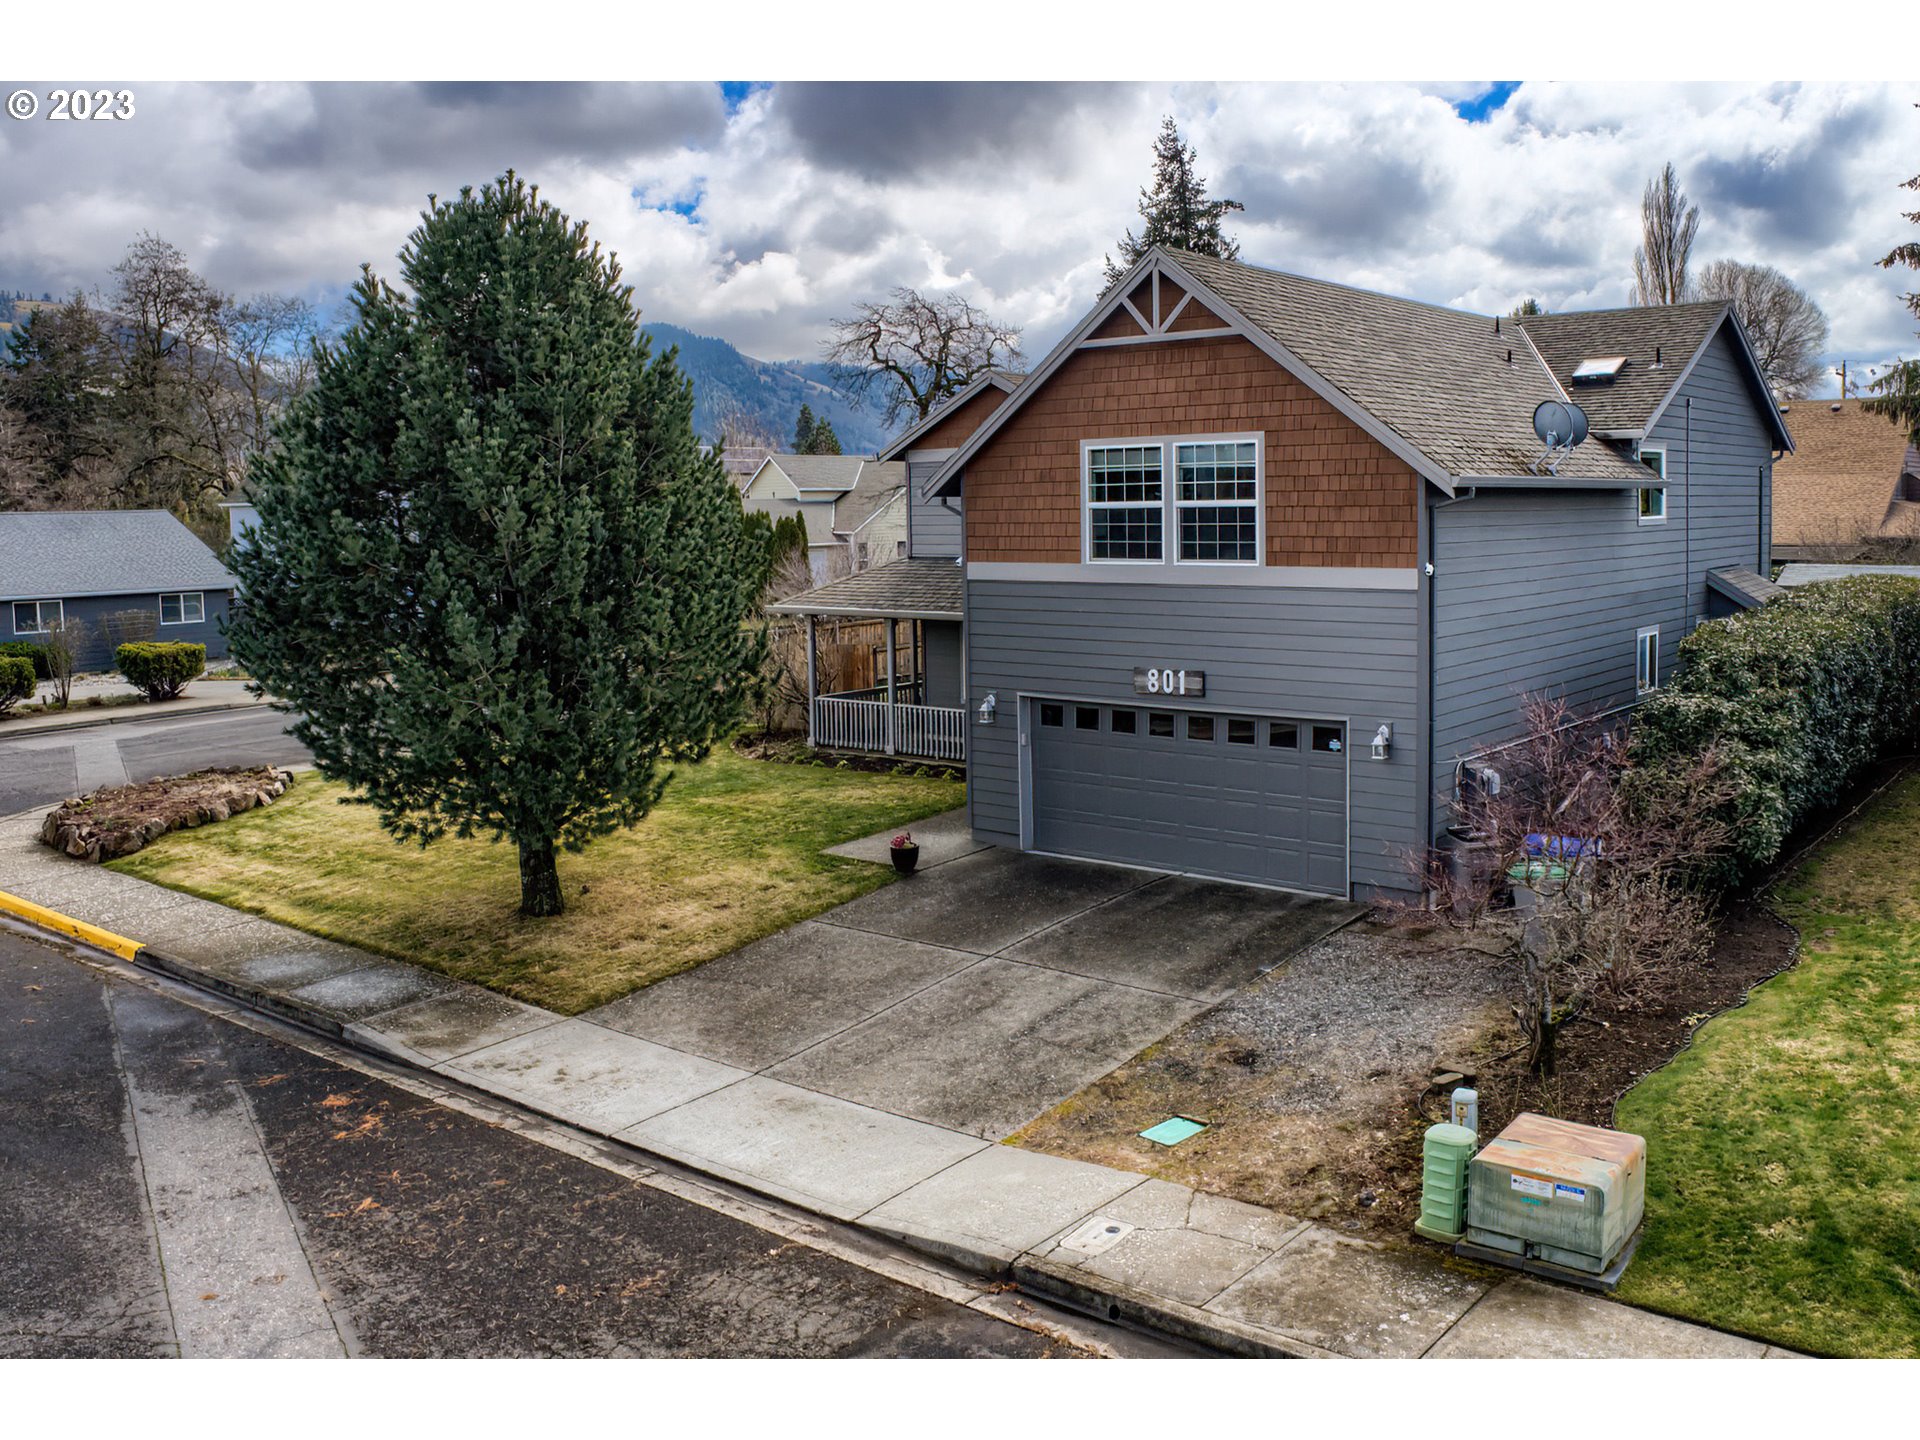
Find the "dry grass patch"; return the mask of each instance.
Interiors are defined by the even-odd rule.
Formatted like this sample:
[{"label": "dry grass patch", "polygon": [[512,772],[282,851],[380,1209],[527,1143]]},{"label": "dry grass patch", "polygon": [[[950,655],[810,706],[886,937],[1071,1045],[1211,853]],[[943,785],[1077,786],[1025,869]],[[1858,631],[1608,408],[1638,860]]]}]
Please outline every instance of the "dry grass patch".
[{"label": "dry grass patch", "polygon": [[642,824],[559,860],[567,913],[554,919],[521,918],[516,853],[510,845],[448,839],[426,849],[394,843],[363,806],[344,804],[345,787],[316,778],[304,780],[275,806],[212,828],[170,835],[112,868],[339,941],[425,966],[561,1013],[575,1014],[694,966],[892,881],[889,868],[822,854],[823,848],[956,807],[965,796],[959,781],[758,762],[724,751],[677,772],[664,800]]}]

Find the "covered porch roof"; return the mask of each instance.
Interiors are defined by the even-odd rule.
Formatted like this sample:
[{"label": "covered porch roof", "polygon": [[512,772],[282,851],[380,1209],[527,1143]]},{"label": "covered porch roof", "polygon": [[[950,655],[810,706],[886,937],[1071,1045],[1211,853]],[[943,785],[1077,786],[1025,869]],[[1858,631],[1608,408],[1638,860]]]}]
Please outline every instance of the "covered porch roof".
[{"label": "covered porch roof", "polygon": [[964,567],[954,558],[923,557],[900,559],[859,572],[768,606],[770,613],[786,615],[910,619],[961,622]]},{"label": "covered porch roof", "polygon": [[1787,593],[1782,587],[1749,569],[1738,567],[1721,567],[1708,570],[1707,583],[1710,588],[1744,609],[1757,608]]}]

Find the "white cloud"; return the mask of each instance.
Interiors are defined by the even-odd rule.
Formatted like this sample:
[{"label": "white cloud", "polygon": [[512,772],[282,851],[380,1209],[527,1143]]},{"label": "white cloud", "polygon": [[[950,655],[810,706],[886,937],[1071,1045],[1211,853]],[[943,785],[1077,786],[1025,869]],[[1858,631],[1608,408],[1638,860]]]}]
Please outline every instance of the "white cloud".
[{"label": "white cloud", "polygon": [[829,319],[895,285],[960,286],[996,315],[1025,325],[1036,358],[1098,294],[1102,258],[1130,222],[1161,114],[1176,115],[1214,188],[1249,205],[1232,223],[1247,259],[1445,303],[1498,311],[1531,294],[1554,309],[1624,301],[1642,183],[1669,158],[1703,210],[1697,262],[1728,255],[1780,266],[1828,309],[1836,354],[1869,364],[1920,347],[1898,295],[1912,279],[1872,264],[1913,230],[1900,219],[1920,127],[1906,91],[1883,85],[1526,84],[1484,120],[1468,124],[1452,107],[1486,92],[1488,81],[1458,84],[776,87],[756,90],[729,112],[716,86],[141,86],[139,119],[124,126],[0,125],[7,195],[0,209],[0,285],[53,292],[99,283],[137,231],[167,234],[222,286],[338,293],[367,261],[386,276],[429,191],[446,194],[515,166],[619,256],[646,315],[719,335],[768,358],[812,357]]}]

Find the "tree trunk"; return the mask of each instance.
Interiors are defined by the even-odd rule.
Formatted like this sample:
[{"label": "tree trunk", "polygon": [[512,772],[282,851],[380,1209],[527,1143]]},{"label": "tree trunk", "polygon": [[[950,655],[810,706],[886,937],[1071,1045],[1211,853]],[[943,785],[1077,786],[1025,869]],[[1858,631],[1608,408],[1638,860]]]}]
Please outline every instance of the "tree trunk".
[{"label": "tree trunk", "polygon": [[563,914],[564,903],[557,872],[554,849],[550,840],[523,840],[518,843],[522,896],[520,914],[530,917],[549,917]]}]

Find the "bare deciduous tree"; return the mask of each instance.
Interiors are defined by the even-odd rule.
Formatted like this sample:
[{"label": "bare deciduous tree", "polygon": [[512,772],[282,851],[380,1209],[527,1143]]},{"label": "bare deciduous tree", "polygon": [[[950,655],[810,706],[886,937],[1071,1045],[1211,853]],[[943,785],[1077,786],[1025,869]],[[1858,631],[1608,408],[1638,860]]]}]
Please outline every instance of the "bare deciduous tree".
[{"label": "bare deciduous tree", "polygon": [[[1463,929],[1502,928],[1518,958],[1519,991],[1512,1007],[1536,1073],[1553,1074],[1558,1031],[1597,1002],[1620,1008],[1636,1003],[1706,956],[1714,935],[1712,898],[1696,883],[1704,865],[1725,848],[1728,834],[1715,812],[1729,795],[1717,758],[1710,753],[1677,774],[1628,771],[1625,738],[1617,725],[1578,714],[1563,700],[1533,694],[1522,701],[1522,734],[1487,757],[1502,777],[1497,791],[1471,786],[1453,804],[1459,829],[1471,837],[1459,854],[1435,851],[1418,856],[1413,869],[1443,916]],[[1514,909],[1499,908],[1511,895]]]},{"label": "bare deciduous tree", "polygon": [[1642,244],[1634,250],[1632,304],[1643,306],[1679,304],[1688,298],[1688,262],[1700,218],[1698,205],[1690,205],[1678,182],[1674,166],[1668,162],[1659,176],[1647,182],[1642,201]]},{"label": "bare deciduous tree", "polygon": [[63,710],[70,704],[73,678],[91,636],[91,628],[78,618],[63,618],[51,625],[40,643],[45,653],[47,670],[58,705]]},{"label": "bare deciduous tree", "polygon": [[877,393],[884,405],[884,422],[891,425],[905,416],[915,423],[991,369],[1020,364],[1020,329],[994,320],[961,295],[928,296],[900,286],[882,303],[862,303],[851,317],[832,321],[833,337],[822,344],[825,357],[834,366],[841,384],[858,402]]},{"label": "bare deciduous tree", "polygon": [[1729,300],[1752,342],[1770,388],[1782,399],[1802,398],[1824,374],[1822,359],[1829,333],[1828,320],[1819,306],[1784,274],[1774,267],[1721,259],[1703,269],[1696,288],[1699,298]]}]

